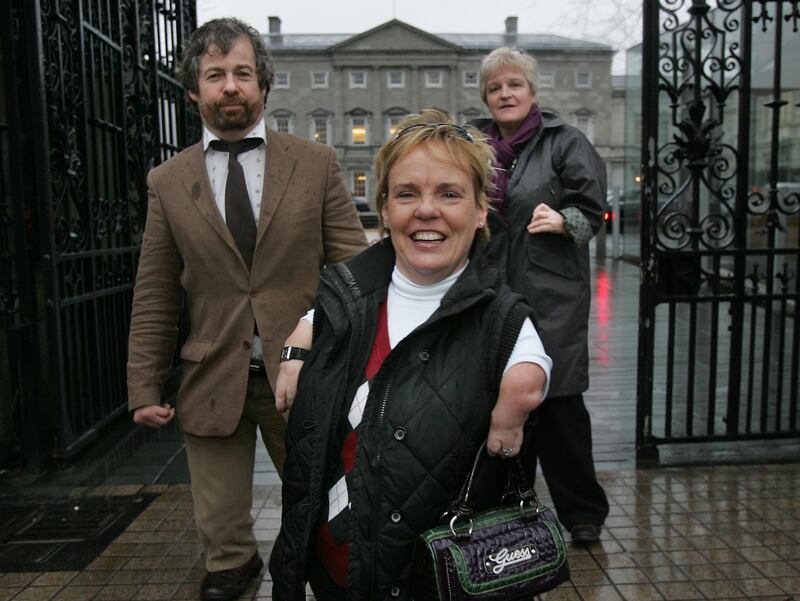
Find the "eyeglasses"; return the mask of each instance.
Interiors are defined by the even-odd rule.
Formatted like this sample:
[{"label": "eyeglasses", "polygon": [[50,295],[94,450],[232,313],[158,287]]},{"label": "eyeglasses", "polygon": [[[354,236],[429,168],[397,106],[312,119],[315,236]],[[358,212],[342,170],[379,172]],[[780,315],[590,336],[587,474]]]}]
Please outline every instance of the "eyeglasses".
[{"label": "eyeglasses", "polygon": [[471,143],[475,141],[469,131],[463,127],[449,123],[419,123],[409,126],[396,133],[392,141],[396,141],[411,131],[418,129],[427,128],[435,129],[444,128],[451,130],[459,137]]}]

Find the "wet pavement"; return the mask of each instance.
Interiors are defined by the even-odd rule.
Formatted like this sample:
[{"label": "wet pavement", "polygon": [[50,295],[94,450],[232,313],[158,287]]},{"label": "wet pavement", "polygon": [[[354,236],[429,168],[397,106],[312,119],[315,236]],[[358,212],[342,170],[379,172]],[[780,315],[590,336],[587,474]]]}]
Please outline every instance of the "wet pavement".
[{"label": "wet pavement", "polygon": [[[541,597],[547,601],[688,600],[703,599],[784,601],[800,599],[800,443],[797,439],[662,449],[661,458],[673,467],[636,469],[634,444],[638,287],[639,269],[625,263],[608,259],[594,261],[594,300],[590,333],[591,387],[585,398],[593,420],[596,465],[612,506],[600,543],[589,547],[569,546],[572,581]],[[81,500],[87,497],[127,497],[154,493],[155,499],[83,570],[0,572],[0,600],[146,600],[197,599],[204,566],[195,532],[185,459],[179,432],[140,432],[106,449],[103,462],[80,463],[41,480],[27,483],[15,495]],[[260,552],[267,558],[280,524],[280,482],[261,445],[256,462],[253,514]],[[270,600],[271,583],[267,573],[261,583],[253,583],[242,599]],[[537,476],[537,489],[545,503],[548,498],[546,484]]]}]

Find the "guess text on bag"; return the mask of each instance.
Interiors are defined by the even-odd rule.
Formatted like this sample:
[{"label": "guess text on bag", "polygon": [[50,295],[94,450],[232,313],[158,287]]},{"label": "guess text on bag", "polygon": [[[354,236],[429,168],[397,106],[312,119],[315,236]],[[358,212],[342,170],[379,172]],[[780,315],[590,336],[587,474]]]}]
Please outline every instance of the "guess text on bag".
[{"label": "guess text on bag", "polygon": [[538,550],[534,544],[526,544],[522,546],[514,549],[502,548],[495,553],[487,555],[484,564],[488,572],[498,575],[508,566],[524,563],[535,560],[538,555]]}]

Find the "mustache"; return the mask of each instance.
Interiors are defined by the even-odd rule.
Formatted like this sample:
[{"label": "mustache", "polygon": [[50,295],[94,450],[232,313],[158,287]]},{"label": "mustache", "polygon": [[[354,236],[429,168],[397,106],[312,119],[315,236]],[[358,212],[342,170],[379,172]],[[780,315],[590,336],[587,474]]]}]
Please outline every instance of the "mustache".
[{"label": "mustache", "polygon": [[237,94],[236,95],[226,96],[215,104],[218,107],[229,105],[246,105],[246,103],[242,97]]}]

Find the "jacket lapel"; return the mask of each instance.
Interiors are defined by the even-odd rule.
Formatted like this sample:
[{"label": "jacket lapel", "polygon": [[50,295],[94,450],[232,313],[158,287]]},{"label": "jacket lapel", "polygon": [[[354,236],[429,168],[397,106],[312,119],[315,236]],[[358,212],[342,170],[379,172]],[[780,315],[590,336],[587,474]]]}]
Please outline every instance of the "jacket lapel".
[{"label": "jacket lapel", "polygon": [[187,155],[187,168],[184,173],[183,183],[189,195],[202,215],[225,242],[237,253],[239,252],[235,242],[216,205],[210,185],[205,162],[205,158],[201,142],[192,147]]},{"label": "jacket lapel", "polygon": [[269,226],[284,196],[292,175],[296,162],[294,158],[289,152],[289,146],[288,139],[282,135],[267,128],[267,143],[265,184],[262,196],[262,200],[257,232],[256,248]]}]

